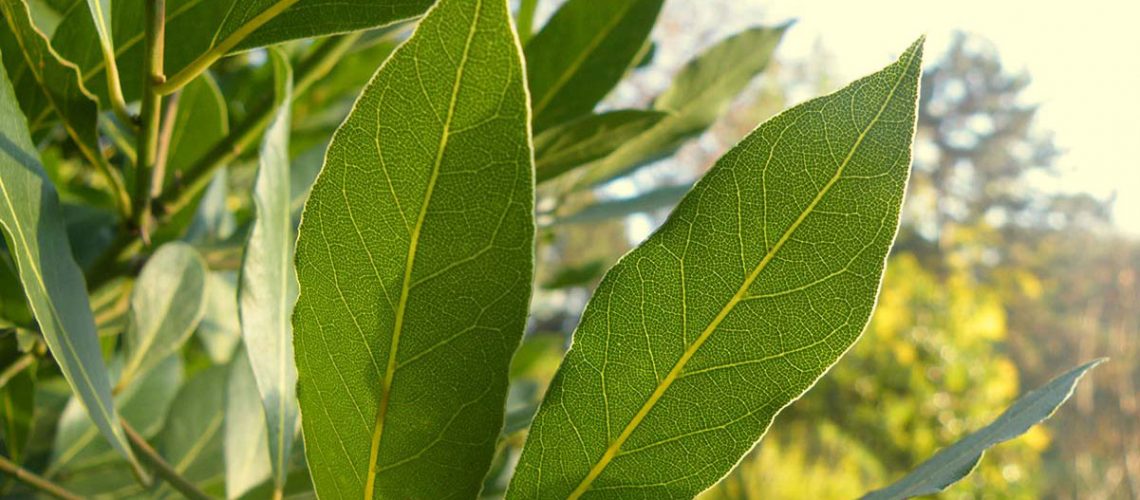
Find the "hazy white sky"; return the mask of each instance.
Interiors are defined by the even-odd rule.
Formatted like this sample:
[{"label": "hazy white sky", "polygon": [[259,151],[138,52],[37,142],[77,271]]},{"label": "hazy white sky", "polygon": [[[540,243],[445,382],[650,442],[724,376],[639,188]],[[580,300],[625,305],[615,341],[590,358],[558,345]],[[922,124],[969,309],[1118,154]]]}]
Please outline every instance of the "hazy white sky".
[{"label": "hazy white sky", "polygon": [[[848,79],[879,69],[921,33],[929,35],[926,50],[930,61],[944,51],[955,28],[975,33],[993,41],[1007,69],[1028,71],[1033,81],[1025,93],[1029,100],[1040,104],[1038,127],[1054,131],[1057,144],[1067,153],[1058,161],[1063,174],[1056,184],[1057,189],[1089,192],[1101,197],[1116,192],[1115,219],[1118,225],[1132,235],[1140,235],[1140,26],[1140,0],[1023,1],[993,0],[922,1],[909,0],[738,0],[713,3],[734,13],[721,17],[742,28],[761,16],[767,22],[798,19],[778,51],[783,58],[806,57],[817,40],[836,57],[838,75]],[[694,7],[705,2],[679,0]]]}]

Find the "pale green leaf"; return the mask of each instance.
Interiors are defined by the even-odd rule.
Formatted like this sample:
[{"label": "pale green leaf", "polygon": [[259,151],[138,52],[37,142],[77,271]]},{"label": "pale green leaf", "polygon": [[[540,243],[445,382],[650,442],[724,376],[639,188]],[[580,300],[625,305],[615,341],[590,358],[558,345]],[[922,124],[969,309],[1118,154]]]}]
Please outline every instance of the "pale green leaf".
[{"label": "pale green leaf", "polygon": [[[183,380],[183,366],[179,356],[170,356],[160,362],[148,376],[129,386],[115,396],[115,404],[121,415],[145,437],[153,437],[162,427],[169,407]],[[77,399],[72,397],[64,409],[57,426],[48,474],[50,476],[63,469],[73,470],[103,464],[118,457],[106,442],[99,438],[99,432],[93,425]]]},{"label": "pale green leaf", "polygon": [[224,452],[226,471],[226,498],[238,498],[270,478],[272,473],[269,452],[265,413],[249,359],[243,346],[236,354],[230,366],[226,394],[224,441]]},{"label": "pale green leaf", "polygon": [[[168,0],[166,4],[166,37],[164,69],[167,76],[173,78],[193,63],[219,55],[271,45],[287,41],[379,27],[421,15],[431,4],[432,0]],[[62,20],[52,41],[59,51],[83,70],[83,82],[103,99],[107,97],[101,52],[91,50],[98,42],[97,32],[87,12],[73,12]],[[143,8],[138,3],[118,1],[114,6],[116,52],[124,93],[128,101],[139,98],[142,89],[144,29]]]},{"label": "pale green leaf", "polygon": [[178,351],[198,325],[204,313],[205,301],[206,271],[205,264],[198,252],[188,245],[181,243],[169,243],[159,248],[143,268],[132,291],[125,342],[127,359],[117,387],[125,386],[154,367],[157,362]]},{"label": "pale green leaf", "polygon": [[690,498],[716,482],[760,439],[777,413],[814,384],[858,338],[873,308],[886,256],[895,233],[909,168],[921,57],[921,40],[905,52],[899,61],[831,95],[796,106],[763,124],[721,158],[675,209],[666,224],[609,271],[585,309],[569,350],[535,419],[508,495],[512,498]]},{"label": "pale green leaf", "polygon": [[566,123],[550,128],[535,136],[534,143],[536,170],[536,180],[540,183],[553,178],[575,167],[604,157],[650,128],[668,114],[662,112],[646,110],[620,110],[603,113],[587,115]]},{"label": "pale green leaf", "polygon": [[536,132],[589,113],[609,92],[636,60],[655,22],[664,0],[613,0],[602,2],[594,0],[568,0],[552,17],[541,30],[526,44],[527,77],[533,105],[533,127]]},{"label": "pale green leaf", "polygon": [[655,100],[653,109],[670,114],[639,137],[627,142],[612,154],[586,167],[584,174],[578,181],[578,186],[587,186],[610,180],[646,163],[668,155],[688,139],[704,131],[720,117],[734,98],[742,91],[755,76],[766,68],[787,27],[786,25],[773,28],[758,27],[747,30],[723,40],[687,64],[674,79],[673,85]]},{"label": "pale green leaf", "polygon": [[294,235],[290,205],[290,178],[288,150],[292,85],[292,71],[284,54],[272,48],[269,53],[275,76],[275,90],[277,110],[262,140],[258,171],[252,194],[255,209],[251,232],[243,256],[239,294],[239,304],[243,338],[262,401],[269,434],[269,446],[274,478],[279,488],[283,487],[287,474],[287,460],[290,456],[297,424],[296,378],[291,317],[297,294],[297,285],[293,262]]},{"label": "pale green leaf", "polygon": [[913,471],[889,486],[872,492],[862,497],[867,500],[903,499],[936,494],[970,474],[981,460],[985,451],[994,446],[1022,435],[1035,425],[1050,417],[1072,394],[1081,378],[1090,370],[1106,360],[1102,358],[1077,367],[1047,383],[1043,386],[1024,395],[987,426],[969,435],[950,446],[941,450],[918,466]]},{"label": "pale green leaf", "polygon": [[297,248],[297,269],[301,292],[294,317],[302,421],[308,459],[317,493],[324,498],[475,497],[491,460],[502,423],[510,357],[524,329],[533,270],[533,182],[526,94],[520,52],[510,24],[506,0],[442,0],[427,14],[415,32],[378,71],[331,142],[324,165],[303,212]]},{"label": "pale green leaf", "polygon": [[[192,376],[181,389],[170,408],[166,424],[161,433],[159,450],[165,460],[182,476],[200,487],[224,476],[223,444],[226,392],[228,370],[226,366],[212,366]],[[164,483],[158,492],[171,492],[170,486]]]},{"label": "pale green leaf", "polygon": [[112,401],[110,384],[102,357],[83,275],[71,254],[62,212],[56,192],[47,179],[26,127],[26,121],[18,106],[5,69],[0,68],[0,221],[8,247],[12,253],[30,306],[38,322],[40,331],[62,373],[89,413],[99,431],[121,455],[137,466],[119,423]]},{"label": "pale green leaf", "polygon": [[590,224],[622,217],[638,213],[648,212],[674,206],[692,188],[691,184],[671,186],[663,186],[630,198],[603,201],[589,205],[569,214],[558,217],[553,223],[554,225],[569,224]]},{"label": "pale green leaf", "polygon": [[240,342],[240,324],[238,316],[236,275],[232,272],[209,272],[206,279],[204,313],[196,333],[206,353],[214,364],[228,364]]}]

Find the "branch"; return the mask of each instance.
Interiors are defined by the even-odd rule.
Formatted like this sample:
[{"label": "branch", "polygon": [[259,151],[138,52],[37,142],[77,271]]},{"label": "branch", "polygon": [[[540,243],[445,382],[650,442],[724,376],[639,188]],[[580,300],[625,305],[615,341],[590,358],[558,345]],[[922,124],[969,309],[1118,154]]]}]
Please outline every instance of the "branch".
[{"label": "branch", "polygon": [[2,373],[0,373],[0,388],[4,387],[15,376],[33,363],[37,356],[32,352],[28,352],[21,356],[13,363],[4,369]]},{"label": "branch", "polygon": [[299,0],[278,0],[277,2],[234,31],[219,43],[212,47],[166,81],[157,86],[156,90],[161,95],[168,95],[183,87],[207,69],[216,61],[235,47],[247,37],[259,28],[296,3]]},{"label": "branch", "polygon": [[135,190],[133,201],[134,205],[133,214],[135,224],[144,242],[148,241],[152,223],[151,204],[151,195],[156,162],[161,118],[162,95],[155,88],[166,80],[163,71],[165,26],[165,0],[148,0],[146,4],[145,55],[145,72],[141,113],[142,129],[138,137]]},{"label": "branch", "polygon": [[160,454],[149,445],[143,437],[124,420],[122,426],[132,446],[142,459],[152,466],[155,473],[175,489],[191,500],[207,500],[211,498],[200,490],[163,459]]},{"label": "branch", "polygon": [[39,491],[57,498],[65,500],[81,500],[83,498],[52,482],[47,480],[36,474],[23,468],[4,457],[0,456],[0,471],[9,475],[15,479]]}]

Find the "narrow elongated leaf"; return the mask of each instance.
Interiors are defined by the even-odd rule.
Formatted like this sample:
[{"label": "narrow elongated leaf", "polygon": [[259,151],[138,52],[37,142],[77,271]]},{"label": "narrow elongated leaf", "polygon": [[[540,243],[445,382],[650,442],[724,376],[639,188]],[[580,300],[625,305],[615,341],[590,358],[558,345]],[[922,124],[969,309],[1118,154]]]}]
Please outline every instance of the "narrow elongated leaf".
[{"label": "narrow elongated leaf", "polygon": [[773,28],[758,27],[747,30],[723,40],[687,64],[674,79],[673,85],[654,101],[654,109],[670,114],[639,137],[627,142],[612,154],[588,166],[578,182],[578,186],[589,186],[617,177],[637,167],[670,154],[687,139],[699,134],[715,122],[731,102],[755,76],[766,68],[787,27],[786,25]]},{"label": "narrow elongated leaf", "polygon": [[[74,141],[85,158],[109,176],[108,180],[117,187],[122,185],[121,176],[109,167],[101,153],[97,129],[98,107],[94,97],[87,90],[81,80],[77,67],[58,55],[44,36],[32,23],[27,4],[22,0],[0,0],[0,8],[8,24],[8,30],[0,30],[0,47],[9,47],[11,43],[3,42],[3,38],[13,37],[21,50],[25,63],[21,68],[38,86],[44,98],[22,96],[21,105],[32,123],[42,123],[44,114],[53,113],[61,117],[66,132]],[[5,54],[3,58],[7,67],[14,68],[12,59],[15,54]],[[119,204],[127,200],[117,200]]]},{"label": "narrow elongated leaf", "polygon": [[224,451],[226,475],[226,498],[237,498],[270,478],[272,473],[269,455],[265,413],[260,401],[260,395],[249,359],[243,346],[230,364],[226,393],[224,441]]},{"label": "narrow elongated leaf", "polygon": [[[220,55],[300,39],[379,27],[420,15],[432,4],[432,0],[168,0],[166,7],[167,20],[164,70],[171,78],[208,54]],[[102,55],[97,49],[98,33],[88,14],[74,11],[63,19],[52,41],[62,54],[82,69],[84,82],[103,99],[107,98]],[[114,6],[116,52],[124,93],[128,101],[139,98],[142,89],[144,28],[143,9],[135,3],[119,1]]]},{"label": "narrow elongated leaf", "polygon": [[527,77],[533,105],[533,124],[536,132],[591,112],[632,65],[644,45],[664,0],[613,0],[602,2],[594,0],[568,0],[526,45]]},{"label": "narrow elongated leaf", "polygon": [[903,499],[936,494],[969,475],[981,460],[985,451],[994,446],[1022,435],[1032,427],[1048,418],[1069,399],[1081,378],[1090,370],[1106,360],[1102,358],[1077,367],[1047,383],[1043,386],[1024,395],[991,423],[950,446],[939,451],[898,481],[882,489],[871,492],[861,498],[869,500]]},{"label": "narrow elongated leaf", "polygon": [[72,257],[57,194],[46,177],[4,69],[0,67],[0,221],[7,244],[15,260],[26,295],[44,338],[64,376],[89,413],[95,425],[117,451],[137,468],[133,454],[126,441],[112,403],[110,383],[100,349],[82,272]]},{"label": "narrow elongated leaf", "polygon": [[647,130],[668,115],[662,112],[643,110],[621,110],[593,115],[588,115],[564,124],[549,129],[537,135],[534,139],[536,170],[536,180],[540,183],[555,177],[575,167],[604,157]]},{"label": "narrow elongated leaf", "polygon": [[469,497],[476,495],[490,463],[502,421],[509,361],[524,329],[533,271],[533,181],[524,72],[505,0],[442,0],[428,13],[410,39],[381,67],[335,135],[303,213],[297,248],[297,269],[301,292],[294,317],[299,393],[307,455],[317,493],[324,498],[418,498]]},{"label": "narrow elongated leaf", "polygon": [[570,214],[558,218],[554,221],[554,225],[567,224],[588,224],[623,217],[637,213],[648,212],[673,206],[691,189],[693,185],[678,185],[676,186],[664,186],[630,198],[605,201],[590,205]]},{"label": "narrow elongated leaf", "polygon": [[760,439],[776,414],[815,383],[857,339],[871,314],[888,250],[897,228],[900,206],[909,170],[921,55],[920,41],[905,52],[899,61],[835,93],[793,108],[761,125],[721,159],[682,201],[661,229],[607,272],[584,312],[571,348],[550,387],[532,428],[508,496],[512,498],[690,498],[720,479]]},{"label": "narrow elongated leaf", "polygon": [[243,258],[239,302],[243,338],[264,408],[269,434],[269,445],[273,474],[278,488],[283,487],[287,474],[287,460],[291,453],[298,411],[295,390],[297,374],[294,359],[292,326],[290,321],[297,294],[296,276],[293,266],[293,245],[295,240],[290,207],[290,179],[288,146],[292,84],[292,73],[285,55],[278,50],[271,49],[270,54],[275,76],[278,109],[266,132],[261,146],[258,172],[252,196],[255,207],[253,225]]},{"label": "narrow elongated leaf", "polygon": [[132,292],[126,341],[127,360],[118,383],[119,387],[128,385],[136,378],[144,374],[169,355],[178,351],[198,325],[204,313],[206,277],[205,264],[197,251],[188,245],[180,243],[169,243],[159,248],[144,267]]}]

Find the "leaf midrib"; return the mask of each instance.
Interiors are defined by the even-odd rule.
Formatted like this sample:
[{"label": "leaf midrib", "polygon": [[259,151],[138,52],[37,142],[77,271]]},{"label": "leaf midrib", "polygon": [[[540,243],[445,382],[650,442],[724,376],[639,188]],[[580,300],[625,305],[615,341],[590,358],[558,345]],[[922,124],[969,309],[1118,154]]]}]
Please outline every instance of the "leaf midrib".
[{"label": "leaf midrib", "polygon": [[582,496],[618,454],[624,444],[672,384],[681,374],[687,363],[740,301],[746,297],[748,289],[766,266],[839,179],[868,133],[878,122],[886,108],[892,101],[899,86],[910,70],[917,52],[912,52],[905,64],[901,65],[901,72],[876,114],[860,134],[835,173],[793,223],[789,227],[746,278],[738,290],[712,321],[685,351],[674,366],[619,435],[610,445],[604,454],[593,466],[587,475],[567,498],[571,500],[575,500]]},{"label": "leaf midrib", "polygon": [[448,108],[433,165],[432,171],[416,222],[410,237],[400,298],[397,307],[385,375],[382,384],[382,390],[374,428],[369,460],[369,467],[363,498],[369,500],[373,498],[376,478],[378,471],[378,456],[391,392],[392,382],[397,366],[397,353],[412,282],[412,274],[420,235],[426,215],[438,178],[443,156],[447,145],[465,65],[469,56],[469,51],[478,25],[482,7],[482,0],[476,0],[473,17],[466,40],[463,53],[458,62]]}]

